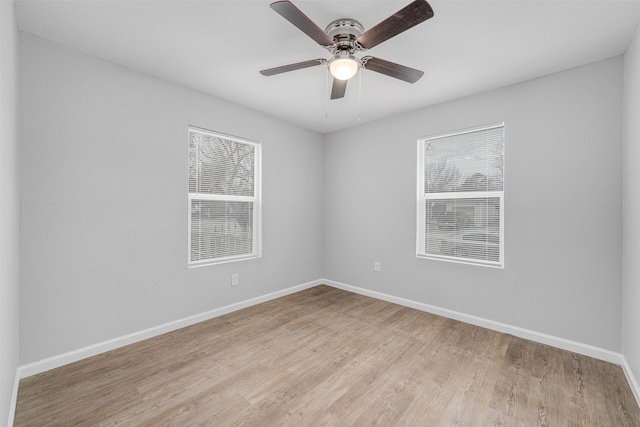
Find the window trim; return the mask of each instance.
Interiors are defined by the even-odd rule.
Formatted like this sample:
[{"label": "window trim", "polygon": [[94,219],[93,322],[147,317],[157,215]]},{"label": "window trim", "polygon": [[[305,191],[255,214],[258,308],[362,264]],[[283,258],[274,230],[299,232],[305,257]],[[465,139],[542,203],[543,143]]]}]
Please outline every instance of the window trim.
[{"label": "window trim", "polygon": [[[224,139],[254,146],[254,196],[223,195],[200,193],[191,193],[189,189],[189,150],[187,150],[187,218],[187,260],[188,268],[202,267],[246,260],[262,258],[262,150],[261,142],[215,131],[197,126],[189,125],[187,131],[187,142],[191,131],[212,135]],[[193,200],[232,201],[253,201],[253,245],[251,254],[236,255],[193,261],[191,259],[191,241],[192,235],[191,231],[192,221],[191,206]]]},{"label": "window trim", "polygon": [[[504,218],[504,198],[505,188],[504,159],[506,132],[505,122],[498,122],[449,132],[420,137],[417,140],[417,183],[416,188],[417,192],[416,205],[416,258],[430,259],[461,264],[503,269],[505,265]],[[503,160],[502,191],[478,191],[456,192],[425,193],[425,151],[426,141],[497,128],[501,127],[503,132]],[[426,200],[435,199],[491,198],[499,198],[500,213],[499,222],[499,238],[500,252],[498,261],[488,261],[476,260],[449,255],[427,254],[425,249],[426,241],[426,226],[425,222],[426,210]]]}]

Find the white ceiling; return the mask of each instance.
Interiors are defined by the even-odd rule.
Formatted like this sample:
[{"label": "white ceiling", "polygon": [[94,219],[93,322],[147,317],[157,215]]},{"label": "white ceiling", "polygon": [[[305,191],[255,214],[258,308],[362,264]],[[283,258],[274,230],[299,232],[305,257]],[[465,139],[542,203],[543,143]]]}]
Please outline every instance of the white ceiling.
[{"label": "white ceiling", "polygon": [[[238,1],[200,0],[147,1],[97,0],[17,0],[16,5],[19,29],[126,66],[268,114],[322,133],[328,132],[522,81],[624,53],[640,18],[640,0],[615,1],[611,0],[589,1],[567,0],[544,1],[430,0],[435,13],[433,18],[371,49],[367,54],[423,70],[424,77],[414,85],[366,70],[349,82],[345,98],[329,101],[330,82],[324,65],[269,77],[259,75],[258,70],[314,58],[329,58],[328,52],[271,9],[269,0]],[[327,1],[293,0],[294,4],[323,29],[330,22],[339,18],[356,18],[368,29],[408,4],[409,0],[361,1]]]}]

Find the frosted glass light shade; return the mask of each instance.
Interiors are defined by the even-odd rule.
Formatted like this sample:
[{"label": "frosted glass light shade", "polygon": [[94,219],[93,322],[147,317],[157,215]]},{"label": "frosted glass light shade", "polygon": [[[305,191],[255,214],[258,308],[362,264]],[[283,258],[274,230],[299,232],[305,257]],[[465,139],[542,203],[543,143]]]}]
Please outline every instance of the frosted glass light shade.
[{"label": "frosted glass light shade", "polygon": [[359,63],[350,55],[348,56],[334,59],[330,61],[329,65],[329,69],[334,78],[341,80],[347,80],[353,77],[357,72],[359,67]]}]

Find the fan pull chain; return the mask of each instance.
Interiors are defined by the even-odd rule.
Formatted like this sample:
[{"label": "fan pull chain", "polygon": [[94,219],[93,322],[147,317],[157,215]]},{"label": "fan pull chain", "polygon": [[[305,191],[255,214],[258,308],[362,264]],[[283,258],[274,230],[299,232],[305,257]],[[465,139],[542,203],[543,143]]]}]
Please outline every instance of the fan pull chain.
[{"label": "fan pull chain", "polygon": [[329,74],[328,67],[325,67],[325,97],[324,95],[325,101],[325,119],[328,119],[329,95],[329,83],[328,85],[329,78]]},{"label": "fan pull chain", "polygon": [[362,118],[362,74],[363,74],[362,70],[359,70],[359,78],[358,76],[359,81],[358,96],[359,97],[358,102],[358,114],[357,119],[359,122]]}]

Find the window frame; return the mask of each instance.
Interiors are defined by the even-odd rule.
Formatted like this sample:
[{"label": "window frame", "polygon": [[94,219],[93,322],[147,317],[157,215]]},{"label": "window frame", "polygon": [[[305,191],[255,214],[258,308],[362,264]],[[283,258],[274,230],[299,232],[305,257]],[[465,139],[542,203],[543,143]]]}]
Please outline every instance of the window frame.
[{"label": "window frame", "polygon": [[[497,268],[503,269],[505,264],[504,225],[504,206],[505,176],[504,172],[505,162],[504,158],[506,133],[506,127],[504,121],[491,124],[444,133],[421,137],[417,141],[417,188],[416,217],[417,224],[416,231],[416,256],[420,258],[451,262],[455,263]],[[494,129],[502,127],[502,190],[480,191],[455,191],[435,193],[427,193],[425,188],[426,175],[426,146],[429,141],[486,130]],[[488,199],[491,198],[499,198],[499,219],[498,223],[499,239],[499,261],[482,260],[453,255],[447,255],[427,253],[427,228],[426,223],[427,207],[427,200],[472,199]],[[486,226],[483,232],[487,233],[488,228]]]},{"label": "window frame", "polygon": [[[187,259],[189,268],[207,266],[253,259],[262,258],[262,202],[261,198],[262,176],[261,170],[262,164],[262,146],[260,142],[215,131],[195,126],[189,125],[187,133],[187,215]],[[192,193],[189,186],[190,167],[189,160],[189,141],[191,132],[201,133],[229,141],[254,146],[254,157],[253,196],[227,195],[222,194]],[[192,203],[195,200],[210,201],[253,202],[252,229],[252,249],[251,253],[196,260],[192,260]]]}]

